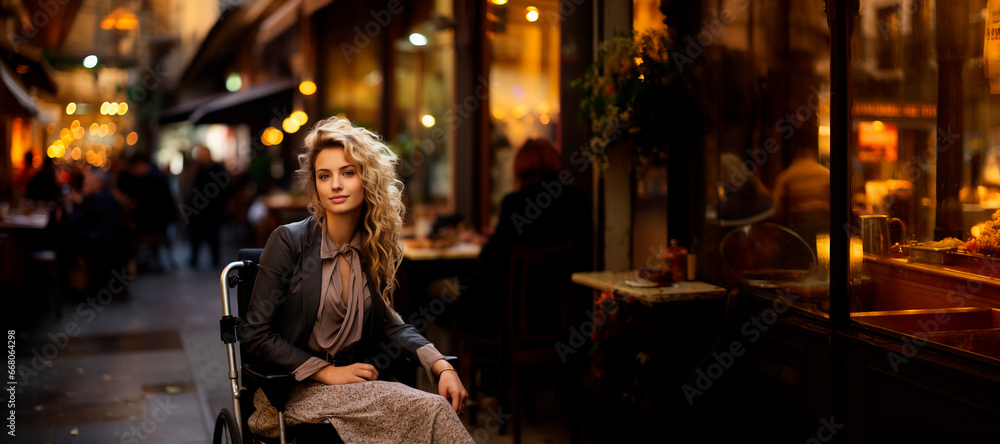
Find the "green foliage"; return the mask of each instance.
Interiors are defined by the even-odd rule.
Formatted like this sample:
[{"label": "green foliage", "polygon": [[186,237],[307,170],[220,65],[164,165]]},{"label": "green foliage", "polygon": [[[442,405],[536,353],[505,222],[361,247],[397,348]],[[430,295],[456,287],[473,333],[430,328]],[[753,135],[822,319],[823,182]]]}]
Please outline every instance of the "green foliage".
[{"label": "green foliage", "polygon": [[600,43],[596,59],[582,77],[571,82],[571,86],[585,93],[580,105],[582,117],[591,121],[591,137],[583,152],[592,162],[604,168],[608,167],[606,149],[617,145],[630,146],[636,159],[643,164],[665,158],[669,131],[675,130],[674,118],[678,113],[691,112],[690,103],[684,103],[693,74],[691,69],[679,70],[671,62],[671,52],[675,46],[673,40],[663,31],[649,30],[642,33],[620,34]]}]

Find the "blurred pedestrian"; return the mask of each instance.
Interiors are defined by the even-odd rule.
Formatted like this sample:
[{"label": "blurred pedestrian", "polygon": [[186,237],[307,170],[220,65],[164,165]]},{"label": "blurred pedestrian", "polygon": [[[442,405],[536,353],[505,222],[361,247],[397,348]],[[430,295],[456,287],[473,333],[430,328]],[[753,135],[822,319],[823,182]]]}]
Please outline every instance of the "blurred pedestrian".
[{"label": "blurred pedestrian", "polygon": [[182,212],[187,223],[191,246],[190,266],[194,268],[198,266],[200,249],[207,242],[212,267],[218,268],[221,264],[220,241],[220,231],[225,218],[231,180],[228,174],[220,164],[212,159],[210,150],[205,145],[199,145],[191,152],[196,162],[196,170],[191,191]]},{"label": "blurred pedestrian", "polygon": [[122,229],[123,209],[111,192],[111,179],[108,173],[95,167],[83,175],[82,185],[79,190],[71,189],[67,197],[69,205],[66,213],[62,214],[62,207],[57,207],[60,233],[58,246],[60,250],[58,256],[63,269],[82,269],[87,282],[77,289],[92,292],[108,282],[107,278],[114,272],[118,272],[125,264],[128,254],[128,246],[120,235]]},{"label": "blurred pedestrian", "polygon": [[154,271],[173,266],[170,227],[176,223],[179,213],[178,205],[170,186],[169,179],[153,164],[148,156],[142,153],[138,153],[132,156],[129,170],[120,175],[119,188],[127,198],[129,203],[129,219],[133,225],[135,232],[134,254],[140,268]]}]

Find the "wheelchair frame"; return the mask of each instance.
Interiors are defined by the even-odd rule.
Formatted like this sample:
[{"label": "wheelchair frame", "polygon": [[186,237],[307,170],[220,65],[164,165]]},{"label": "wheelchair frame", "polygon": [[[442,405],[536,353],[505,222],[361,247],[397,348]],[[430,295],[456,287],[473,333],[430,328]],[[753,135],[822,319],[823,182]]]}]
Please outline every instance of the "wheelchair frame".
[{"label": "wheelchair frame", "polygon": [[[295,381],[290,373],[265,365],[246,362],[245,356],[241,356],[243,361],[241,366],[237,365],[236,343],[241,341],[239,330],[241,319],[233,314],[231,306],[231,289],[241,284],[246,285],[253,282],[243,282],[241,274],[230,275],[231,271],[256,266],[256,262],[262,249],[241,249],[238,257],[254,257],[254,260],[246,259],[234,261],[225,266],[220,276],[220,284],[223,315],[220,321],[220,336],[227,350],[228,370],[232,400],[232,409],[225,407],[218,413],[213,434],[213,444],[220,444],[226,442],[223,435],[228,435],[230,443],[251,444],[261,441],[254,435],[250,434],[244,424],[241,400],[244,391],[252,397],[254,393],[241,383],[241,377],[250,377],[258,388],[262,389],[270,404],[277,410],[279,425],[279,443],[288,444],[285,421],[284,408],[290,390]],[[333,425],[328,423],[295,425],[295,438],[300,438],[304,441],[342,442]],[[419,368],[418,364],[410,362],[406,370]],[[447,359],[457,368],[457,359]],[[243,296],[238,294],[237,307],[241,307],[239,298]],[[412,386],[414,382],[400,381]],[[387,369],[389,376],[396,372]],[[392,368],[398,370],[395,364]]]},{"label": "wheelchair frame", "polygon": [[[228,407],[222,409],[217,417],[213,437],[213,444],[223,444],[223,434],[228,435],[230,443],[254,443],[259,441],[244,428],[243,414],[241,404],[241,395],[245,388],[240,379],[242,375],[250,376],[265,393],[272,405],[277,410],[279,426],[279,443],[287,444],[287,438],[284,411],[284,406],[293,381],[292,374],[282,371],[276,371],[258,366],[253,368],[245,362],[238,370],[236,359],[236,343],[240,341],[239,327],[241,322],[238,316],[234,316],[231,307],[231,288],[241,284],[246,284],[239,275],[230,275],[231,271],[256,265],[255,260],[237,260],[225,266],[220,276],[220,281],[223,315],[220,321],[220,336],[227,349],[228,371],[232,401],[232,411]],[[255,256],[259,249],[240,250],[241,255],[245,252],[251,256]]]},{"label": "wheelchair frame", "polygon": [[[230,438],[235,438],[235,442],[242,443],[244,432],[242,428],[242,415],[240,403],[241,387],[238,371],[236,367],[236,352],[235,345],[238,341],[238,329],[239,319],[232,315],[230,304],[230,285],[234,286],[239,283],[239,276],[232,276],[236,280],[230,279],[229,272],[246,266],[250,266],[254,263],[248,260],[232,262],[225,267],[221,273],[220,280],[223,314],[220,323],[220,336],[226,347],[228,363],[228,375],[233,405],[230,413],[224,408],[217,419],[213,439],[214,444],[221,444],[221,432],[220,427],[224,426],[229,428]],[[283,421],[280,421],[281,443],[286,444]],[[232,417],[236,423],[236,436],[232,436],[232,423],[226,415]]]}]

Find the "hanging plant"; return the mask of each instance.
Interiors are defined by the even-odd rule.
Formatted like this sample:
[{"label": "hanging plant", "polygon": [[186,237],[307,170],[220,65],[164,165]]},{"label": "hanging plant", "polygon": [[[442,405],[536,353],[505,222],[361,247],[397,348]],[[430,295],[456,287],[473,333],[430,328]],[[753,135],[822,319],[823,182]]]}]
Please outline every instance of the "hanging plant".
[{"label": "hanging plant", "polygon": [[582,117],[591,121],[591,137],[582,152],[595,164],[607,169],[607,150],[614,146],[629,146],[635,159],[642,165],[665,158],[670,131],[676,130],[671,117],[677,113],[690,111],[690,104],[683,103],[683,90],[688,88],[692,70],[678,70],[671,61],[670,54],[675,44],[665,31],[649,30],[642,33],[618,34],[600,44],[596,58],[582,77],[570,83],[585,94],[580,104]]}]

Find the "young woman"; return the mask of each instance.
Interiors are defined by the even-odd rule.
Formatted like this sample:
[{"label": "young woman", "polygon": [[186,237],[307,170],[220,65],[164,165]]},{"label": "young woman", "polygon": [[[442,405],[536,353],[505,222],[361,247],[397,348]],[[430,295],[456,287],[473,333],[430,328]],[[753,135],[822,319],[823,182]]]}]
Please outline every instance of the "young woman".
[{"label": "young woman", "polygon": [[[260,259],[258,273],[243,332],[246,349],[257,358],[289,370],[299,382],[293,390],[285,412],[288,424],[320,422],[329,419],[345,442],[414,442],[469,443],[474,442],[455,413],[463,411],[468,395],[454,369],[432,345],[392,309],[396,269],[401,260],[402,185],[395,172],[396,157],[376,134],[335,116],[317,123],[305,139],[306,152],[299,157],[302,168],[297,172],[311,198],[310,218],[278,227],[270,236]],[[403,352],[420,363],[438,387],[439,396],[395,382],[380,380],[389,360],[402,357]],[[259,390],[253,399],[257,410],[248,421],[252,432],[272,438],[278,434],[277,414]]]}]

